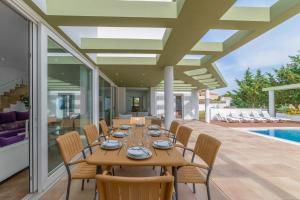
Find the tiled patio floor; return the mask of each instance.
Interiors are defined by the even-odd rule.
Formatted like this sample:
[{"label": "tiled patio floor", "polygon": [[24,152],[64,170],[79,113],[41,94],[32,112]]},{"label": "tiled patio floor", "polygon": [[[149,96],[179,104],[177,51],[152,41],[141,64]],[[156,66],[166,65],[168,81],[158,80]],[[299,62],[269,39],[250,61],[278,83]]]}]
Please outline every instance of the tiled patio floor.
[{"label": "tiled patio floor", "polygon": [[[185,124],[195,129],[194,130],[189,146],[193,147],[197,137],[201,133],[206,133],[217,138],[223,143],[219,153],[212,176],[212,200],[228,199],[237,200],[293,200],[300,199],[300,146],[286,143],[255,135],[248,134],[240,131],[211,124],[195,121],[185,122]],[[188,185],[180,184],[179,193],[180,200],[199,199],[206,199],[204,187],[197,187],[197,195],[194,195]],[[64,178],[49,191],[44,195],[42,199],[47,200],[64,199],[64,194],[66,187],[66,179]],[[71,199],[93,199],[93,194],[94,185],[91,181],[84,192],[80,192],[80,182],[73,183]],[[121,175],[123,174],[148,175],[155,173],[151,168],[135,169],[121,168],[117,173]]]}]

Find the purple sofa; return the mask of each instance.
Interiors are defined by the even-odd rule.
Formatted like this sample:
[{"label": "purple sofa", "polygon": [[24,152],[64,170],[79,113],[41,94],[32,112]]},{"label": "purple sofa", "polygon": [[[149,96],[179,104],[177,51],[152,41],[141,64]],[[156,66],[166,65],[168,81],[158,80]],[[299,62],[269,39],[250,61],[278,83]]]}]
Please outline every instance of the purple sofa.
[{"label": "purple sofa", "polygon": [[26,128],[26,122],[29,118],[29,112],[22,112],[12,111],[14,112],[0,113],[0,147],[16,143],[20,141],[24,140],[25,136]]}]

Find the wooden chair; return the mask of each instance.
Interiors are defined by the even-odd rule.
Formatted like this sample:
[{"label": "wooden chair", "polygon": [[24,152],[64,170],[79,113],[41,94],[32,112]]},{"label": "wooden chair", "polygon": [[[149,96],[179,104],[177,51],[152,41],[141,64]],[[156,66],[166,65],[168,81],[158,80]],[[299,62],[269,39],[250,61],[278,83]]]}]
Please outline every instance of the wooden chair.
[{"label": "wooden chair", "polygon": [[175,135],[174,142],[176,147],[180,147],[183,148],[183,157],[185,154],[186,148],[188,144],[189,140],[190,137],[193,130],[193,129],[190,128],[185,126],[179,126],[177,130]]},{"label": "wooden chair", "polygon": [[173,120],[170,126],[170,129],[165,131],[168,131],[168,135],[171,139],[172,137],[173,142],[175,142],[175,139],[178,127],[180,126],[180,123],[177,121]]},{"label": "wooden chair", "polygon": [[[194,148],[194,150],[189,149],[185,147],[183,148],[185,149],[193,152],[193,155],[190,163],[186,166],[181,167],[178,169],[177,176],[177,182],[180,183],[192,183],[193,185],[193,191],[195,194],[195,184],[197,183],[206,185],[208,200],[210,200],[209,180],[212,169],[219,149],[221,145],[221,142],[214,138],[208,135],[204,134],[200,134],[197,139],[196,144]],[[201,164],[194,163],[194,159],[196,155],[200,158],[205,162],[205,165]],[[202,173],[199,169],[202,169],[206,171],[206,174]]]},{"label": "wooden chair", "polygon": [[[96,174],[96,166],[94,165],[89,165],[87,164],[85,158],[86,160],[85,148],[84,148],[78,132],[74,131],[72,131],[61,136],[57,137],[56,141],[57,141],[65,166],[67,170],[68,176],[68,182],[66,198],[68,200],[69,198],[70,188],[72,179],[82,179],[82,191],[84,188],[84,179],[94,179]],[[73,161],[71,160],[80,153],[82,153],[83,157],[83,159]],[[70,166],[74,166],[71,172]]]},{"label": "wooden chair", "polygon": [[60,128],[61,132],[63,132],[68,131],[68,132],[73,130],[74,128],[74,120],[72,119],[62,119],[61,124],[61,130]]},{"label": "wooden chair", "polygon": [[161,127],[162,125],[162,120],[158,118],[152,118],[151,121],[152,126],[153,125],[157,125]]},{"label": "wooden chair", "polygon": [[103,135],[105,139],[106,140],[109,136],[110,138],[110,134],[111,130],[107,125],[106,121],[105,120],[101,120],[99,123],[100,126],[102,130]]},{"label": "wooden chair", "polygon": [[107,172],[103,172],[105,174],[96,176],[97,188],[99,196],[99,199],[104,200],[125,200],[123,199],[130,200],[171,200],[172,198],[173,189],[174,177],[167,172],[165,176],[149,177],[125,177],[109,176]]},{"label": "wooden chair", "polygon": [[102,142],[100,141],[101,137],[104,137],[105,139],[105,136],[99,134],[99,133],[96,126],[94,124],[90,124],[83,127],[85,128],[83,128],[87,141],[87,142],[89,146],[91,154],[92,152],[91,146],[92,148],[92,146],[101,145]]}]

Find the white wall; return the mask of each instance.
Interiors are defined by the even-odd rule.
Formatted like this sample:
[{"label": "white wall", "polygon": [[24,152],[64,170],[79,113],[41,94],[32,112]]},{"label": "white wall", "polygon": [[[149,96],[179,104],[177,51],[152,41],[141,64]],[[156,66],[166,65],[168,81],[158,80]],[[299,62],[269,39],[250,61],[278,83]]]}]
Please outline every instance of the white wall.
[{"label": "white wall", "polygon": [[[199,119],[199,115],[198,98],[198,93],[195,91],[178,92],[174,91],[174,95],[182,95],[183,97],[183,119],[188,120],[195,119]],[[155,111],[154,115],[158,116],[159,117],[164,116],[164,92],[162,91],[156,91],[155,94]],[[175,102],[174,105],[175,107]]]}]

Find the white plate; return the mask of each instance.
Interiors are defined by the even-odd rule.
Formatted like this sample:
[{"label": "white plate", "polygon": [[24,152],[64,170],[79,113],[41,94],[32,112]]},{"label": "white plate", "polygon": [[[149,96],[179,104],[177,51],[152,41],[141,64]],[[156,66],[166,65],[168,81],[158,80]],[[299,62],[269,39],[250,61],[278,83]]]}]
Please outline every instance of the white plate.
[{"label": "white plate", "polygon": [[122,125],[121,124],[120,129],[125,130],[127,130],[132,127],[129,125]]},{"label": "white plate", "polygon": [[157,137],[161,135],[161,131],[157,130],[151,130],[147,133],[152,136]]},{"label": "white plate", "polygon": [[122,147],[122,143],[121,143],[117,140],[108,140],[106,141],[101,144],[101,148],[106,149],[112,150],[115,149],[120,149],[118,148]]},{"label": "white plate", "polygon": [[123,132],[117,131],[119,132],[114,132],[113,131],[112,136],[117,137],[124,137],[129,135],[125,132]]},{"label": "white plate", "polygon": [[169,149],[173,147],[173,145],[170,141],[166,140],[157,140],[153,142],[152,145],[154,147],[160,149]]},{"label": "white plate", "polygon": [[132,148],[128,148],[127,152],[127,156],[133,159],[140,160],[146,159],[151,157],[152,156],[152,152],[148,149],[143,147],[130,147]]},{"label": "white plate", "polygon": [[158,125],[150,125],[149,124],[148,129],[153,130],[159,130],[160,128],[160,126]]}]

